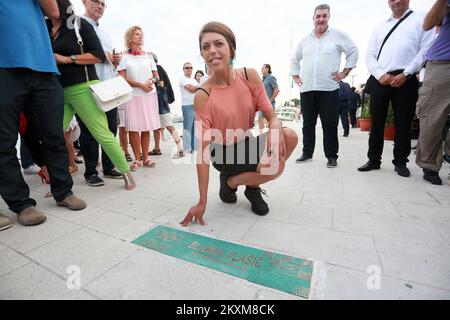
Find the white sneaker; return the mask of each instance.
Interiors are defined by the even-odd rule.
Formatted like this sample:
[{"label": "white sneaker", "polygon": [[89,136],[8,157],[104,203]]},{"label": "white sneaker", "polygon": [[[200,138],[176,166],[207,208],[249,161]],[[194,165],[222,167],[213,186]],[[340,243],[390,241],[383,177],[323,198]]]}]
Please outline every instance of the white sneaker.
[{"label": "white sneaker", "polygon": [[37,173],[40,171],[40,167],[35,164],[27,168],[23,169],[23,173],[29,175],[39,174]]}]

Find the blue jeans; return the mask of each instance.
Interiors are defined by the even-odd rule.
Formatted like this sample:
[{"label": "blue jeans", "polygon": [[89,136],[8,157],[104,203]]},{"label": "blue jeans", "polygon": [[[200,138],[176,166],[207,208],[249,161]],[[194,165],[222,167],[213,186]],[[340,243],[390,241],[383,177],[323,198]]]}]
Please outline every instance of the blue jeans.
[{"label": "blue jeans", "polygon": [[195,114],[193,105],[182,106],[183,118],[183,147],[186,152],[189,152],[197,150],[197,141],[195,135]]},{"label": "blue jeans", "polygon": [[51,190],[56,201],[61,201],[71,194],[73,182],[68,169],[68,155],[63,132],[63,113],[64,99],[62,87],[54,74],[35,72],[28,69],[10,69],[0,68],[0,175],[1,179],[0,188],[0,194],[12,212],[18,213],[27,208],[36,205],[36,201],[30,198],[30,191],[22,175],[17,157],[17,151],[15,147],[18,135],[19,113],[25,111],[32,116],[38,125],[39,137],[44,146],[45,159],[52,183]]},{"label": "blue jeans", "polygon": [[30,152],[23,138],[21,138],[20,145],[20,149],[21,165],[23,169],[29,168],[30,167],[34,165],[34,161]]}]

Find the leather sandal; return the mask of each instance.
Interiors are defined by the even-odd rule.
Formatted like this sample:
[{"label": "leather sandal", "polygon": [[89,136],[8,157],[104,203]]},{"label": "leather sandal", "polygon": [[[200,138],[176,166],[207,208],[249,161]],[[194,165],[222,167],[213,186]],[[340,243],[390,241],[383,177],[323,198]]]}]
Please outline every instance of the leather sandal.
[{"label": "leather sandal", "polygon": [[154,149],[148,153],[148,155],[152,155],[153,156],[158,155],[162,155],[161,150],[159,149]]},{"label": "leather sandal", "polygon": [[143,166],[147,168],[151,168],[156,166],[156,163],[154,162],[149,159],[148,159],[144,161]]},{"label": "leather sandal", "polygon": [[122,176],[125,183],[125,187],[127,190],[131,190],[135,189],[136,185],[133,177],[130,171],[126,173],[125,172]]},{"label": "leather sandal", "polygon": [[130,166],[131,171],[135,171],[141,167],[142,165],[140,161],[136,160],[134,162],[133,160],[131,167]]}]

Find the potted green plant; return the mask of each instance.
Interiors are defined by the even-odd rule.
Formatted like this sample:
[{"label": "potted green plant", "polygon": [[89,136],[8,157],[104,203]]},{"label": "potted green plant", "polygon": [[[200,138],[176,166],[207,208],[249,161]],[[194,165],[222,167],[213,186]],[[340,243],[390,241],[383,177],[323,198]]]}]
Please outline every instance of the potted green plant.
[{"label": "potted green plant", "polygon": [[395,138],[395,131],[394,116],[393,109],[391,104],[389,104],[387,116],[385,126],[384,135],[384,139],[387,140],[393,141]]},{"label": "potted green plant", "polygon": [[371,127],[371,123],[370,104],[370,97],[366,95],[365,99],[364,99],[361,111],[361,114],[359,118],[359,126],[361,131],[370,131]]}]

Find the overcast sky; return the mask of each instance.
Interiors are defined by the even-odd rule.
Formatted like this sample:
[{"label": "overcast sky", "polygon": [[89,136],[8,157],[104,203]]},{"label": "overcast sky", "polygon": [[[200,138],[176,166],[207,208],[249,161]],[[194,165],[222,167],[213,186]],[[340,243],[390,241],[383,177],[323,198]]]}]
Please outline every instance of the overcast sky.
[{"label": "overcast sky", "polygon": [[[348,33],[358,46],[360,51],[358,66],[350,75],[356,75],[355,84],[364,82],[368,75],[364,60],[368,38],[376,25],[389,17],[391,13],[386,0],[240,0],[217,1],[211,0],[173,0],[155,1],[133,0],[105,0],[108,6],[101,23],[111,36],[116,50],[124,50],[123,36],[129,26],[138,25],[143,28],[145,36],[144,50],[156,52],[160,63],[168,73],[175,91],[177,100],[173,106],[174,112],[179,112],[180,95],[178,85],[178,79],[182,74],[182,63],[189,61],[194,65],[194,70],[200,69],[204,70],[204,64],[199,52],[198,35],[201,28],[205,23],[215,20],[227,24],[235,33],[237,40],[237,67],[252,67],[260,71],[262,64],[267,63],[272,64],[273,74],[278,80],[281,92],[276,104],[285,100],[299,96],[298,88],[290,90],[291,81],[289,75],[292,37],[292,51],[301,39],[313,30],[312,18],[314,9],[318,4],[326,2],[331,6],[331,15],[330,26]],[[411,0],[410,5],[414,11],[429,11],[435,0]],[[81,0],[72,0],[77,14],[84,14],[84,8]],[[352,77],[346,79],[352,85]]]}]

